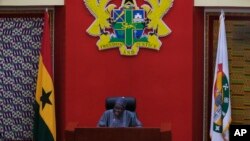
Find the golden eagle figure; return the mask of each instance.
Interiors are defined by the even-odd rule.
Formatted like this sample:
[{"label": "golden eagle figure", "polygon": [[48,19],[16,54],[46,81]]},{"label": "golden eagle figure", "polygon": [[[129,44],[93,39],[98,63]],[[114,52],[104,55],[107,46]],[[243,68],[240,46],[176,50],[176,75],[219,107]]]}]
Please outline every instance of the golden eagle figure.
[{"label": "golden eagle figure", "polygon": [[111,12],[116,6],[113,4],[108,5],[108,3],[111,1],[109,0],[84,0],[85,4],[89,10],[96,19],[95,20],[89,27],[87,30],[88,33],[93,36],[97,36],[101,35],[101,34],[105,29],[106,28],[110,28],[111,25],[109,21],[111,14]]},{"label": "golden eagle figure", "polygon": [[173,0],[144,0],[149,4],[143,4],[141,7],[145,10],[147,14],[147,18],[149,19],[149,23],[147,24],[147,28],[152,29],[155,31],[157,31],[157,35],[160,37],[162,37],[167,35],[172,32],[171,31],[168,27],[163,21],[162,18],[172,6],[173,4]]}]

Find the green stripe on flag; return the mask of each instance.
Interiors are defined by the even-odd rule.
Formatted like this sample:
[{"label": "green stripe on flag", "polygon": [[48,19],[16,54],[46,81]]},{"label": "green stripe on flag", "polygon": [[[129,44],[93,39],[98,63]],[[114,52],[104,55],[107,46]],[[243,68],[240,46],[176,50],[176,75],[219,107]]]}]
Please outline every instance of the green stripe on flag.
[{"label": "green stripe on flag", "polygon": [[[34,123],[34,127],[33,131],[34,135],[34,141],[54,141],[52,134],[48,127],[42,118],[39,113],[39,106],[37,102],[35,102],[34,108],[35,112],[34,121],[35,121]],[[45,135],[47,136],[44,136]]]}]

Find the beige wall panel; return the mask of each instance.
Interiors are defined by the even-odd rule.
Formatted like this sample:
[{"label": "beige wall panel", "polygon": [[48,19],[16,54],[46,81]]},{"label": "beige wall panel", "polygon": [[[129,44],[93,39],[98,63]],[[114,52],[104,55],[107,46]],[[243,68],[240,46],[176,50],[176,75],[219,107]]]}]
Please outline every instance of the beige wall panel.
[{"label": "beige wall panel", "polygon": [[250,0],[194,0],[194,5],[197,6],[212,7],[250,7]]},{"label": "beige wall panel", "polygon": [[64,0],[0,0],[0,6],[43,6],[50,5],[48,6],[64,5]]}]

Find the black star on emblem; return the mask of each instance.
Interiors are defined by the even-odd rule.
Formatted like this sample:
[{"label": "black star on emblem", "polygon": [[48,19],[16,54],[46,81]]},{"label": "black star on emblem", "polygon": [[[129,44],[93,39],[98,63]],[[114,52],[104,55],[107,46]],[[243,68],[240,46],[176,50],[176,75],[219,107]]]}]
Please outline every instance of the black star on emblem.
[{"label": "black star on emblem", "polygon": [[44,89],[42,89],[42,97],[41,95],[40,100],[42,103],[42,109],[44,109],[45,105],[45,104],[49,104],[52,105],[51,101],[49,100],[50,94],[51,96],[52,91],[51,91],[47,93],[46,93]]},{"label": "black star on emblem", "polygon": [[132,0],[125,0],[124,4],[131,2],[129,3],[134,4],[134,1]]}]

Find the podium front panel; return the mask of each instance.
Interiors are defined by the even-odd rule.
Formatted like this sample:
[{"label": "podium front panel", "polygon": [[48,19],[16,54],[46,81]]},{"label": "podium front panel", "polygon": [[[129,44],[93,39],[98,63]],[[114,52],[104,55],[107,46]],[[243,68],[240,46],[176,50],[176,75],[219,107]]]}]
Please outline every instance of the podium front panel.
[{"label": "podium front panel", "polygon": [[75,141],[160,141],[161,139],[160,129],[158,128],[76,128],[75,131]]}]

